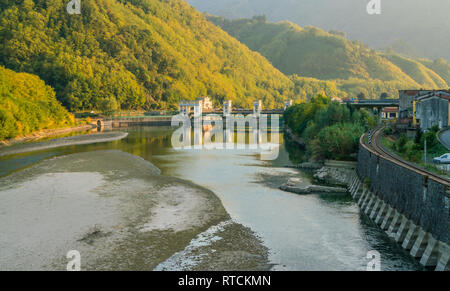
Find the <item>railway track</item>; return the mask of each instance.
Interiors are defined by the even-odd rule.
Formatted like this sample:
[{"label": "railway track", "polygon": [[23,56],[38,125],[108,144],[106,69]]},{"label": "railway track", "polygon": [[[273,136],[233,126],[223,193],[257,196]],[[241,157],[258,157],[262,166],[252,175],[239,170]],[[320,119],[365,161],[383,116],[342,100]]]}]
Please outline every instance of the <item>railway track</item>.
[{"label": "railway track", "polygon": [[366,134],[361,137],[360,144],[365,147],[370,151],[385,159],[390,161],[398,165],[408,169],[421,175],[425,178],[433,180],[444,185],[450,190],[450,179],[436,174],[425,169],[413,163],[408,162],[402,159],[396,155],[385,149],[385,148],[381,143],[381,138],[383,134],[384,126],[376,129],[373,133],[371,138],[371,142],[368,146],[364,141]]}]

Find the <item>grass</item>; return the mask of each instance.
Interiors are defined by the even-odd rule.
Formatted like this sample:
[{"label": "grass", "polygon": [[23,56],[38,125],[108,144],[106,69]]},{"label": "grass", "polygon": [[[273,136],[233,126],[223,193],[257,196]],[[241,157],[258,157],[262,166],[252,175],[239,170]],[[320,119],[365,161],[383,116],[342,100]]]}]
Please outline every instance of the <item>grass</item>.
[{"label": "grass", "polygon": [[[384,147],[392,152],[406,161],[413,163],[426,170],[438,175],[449,177],[448,172],[437,167],[436,165],[424,162],[424,155],[423,151],[412,150],[415,144],[413,139],[409,139],[405,145],[406,151],[402,153],[397,150],[396,145],[397,139],[393,136],[383,136],[381,142]],[[433,158],[447,153],[447,150],[440,144],[426,152],[428,161],[432,161]]]}]

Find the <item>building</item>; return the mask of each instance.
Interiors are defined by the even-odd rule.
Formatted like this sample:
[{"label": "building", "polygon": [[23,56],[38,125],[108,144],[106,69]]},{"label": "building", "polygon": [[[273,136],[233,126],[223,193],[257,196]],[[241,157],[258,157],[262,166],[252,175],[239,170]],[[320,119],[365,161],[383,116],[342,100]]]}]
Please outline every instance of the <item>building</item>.
[{"label": "building", "polygon": [[334,101],[341,103],[343,103],[344,102],[342,98],[338,97],[332,97],[331,100]]},{"label": "building", "polygon": [[210,97],[200,97],[195,100],[200,103],[202,103],[201,104],[203,111],[209,111],[214,109],[213,103]]},{"label": "building", "polygon": [[232,100],[228,100],[223,102],[223,115],[225,116],[229,116],[232,112]]},{"label": "building", "polygon": [[414,108],[413,110],[414,104],[413,106],[414,102],[415,101],[424,96],[427,96],[436,92],[445,92],[450,94],[450,90],[400,90],[399,93],[399,118],[401,119],[405,119],[412,118],[414,114]]},{"label": "building", "polygon": [[396,107],[384,107],[382,110],[382,118],[388,120],[398,119],[399,115],[399,109]]},{"label": "building", "polygon": [[443,90],[441,91],[434,91],[424,96],[418,97],[416,101],[414,101],[413,107],[415,110],[415,124],[420,126],[421,130],[427,130],[436,125],[442,128],[449,126],[450,122],[450,92]]},{"label": "building", "polygon": [[284,110],[285,110],[293,105],[293,101],[292,100],[288,100],[284,102]]}]

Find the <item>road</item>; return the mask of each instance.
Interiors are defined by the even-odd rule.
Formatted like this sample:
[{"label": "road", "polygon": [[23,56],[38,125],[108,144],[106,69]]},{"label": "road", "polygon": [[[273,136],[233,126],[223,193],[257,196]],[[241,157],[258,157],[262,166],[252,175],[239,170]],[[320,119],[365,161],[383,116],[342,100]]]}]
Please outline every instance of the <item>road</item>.
[{"label": "road", "polygon": [[439,139],[442,144],[449,150],[450,150],[450,129],[446,129],[448,130],[444,130],[439,133]]}]

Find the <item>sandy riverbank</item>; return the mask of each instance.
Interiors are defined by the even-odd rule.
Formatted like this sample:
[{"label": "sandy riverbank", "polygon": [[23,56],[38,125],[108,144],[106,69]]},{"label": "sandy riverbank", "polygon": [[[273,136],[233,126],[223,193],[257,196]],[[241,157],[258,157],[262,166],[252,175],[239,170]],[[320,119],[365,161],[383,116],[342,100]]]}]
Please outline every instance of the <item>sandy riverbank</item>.
[{"label": "sandy riverbank", "polygon": [[65,146],[78,145],[91,144],[95,143],[108,142],[122,139],[126,137],[129,133],[119,132],[109,132],[105,133],[100,133],[84,134],[73,136],[53,139],[45,141],[39,142],[21,143],[10,146],[6,146],[0,147],[0,157],[10,155],[41,150],[56,148]]},{"label": "sandy riverbank", "polygon": [[20,136],[13,139],[7,140],[0,140],[0,148],[7,146],[11,146],[19,143],[23,143],[36,141],[47,138],[55,137],[67,134],[87,131],[96,128],[96,125],[92,124],[84,124],[76,126],[56,129],[50,129],[38,131],[25,136]]},{"label": "sandy riverbank", "polygon": [[82,270],[153,270],[159,266],[163,269],[233,270],[242,268],[258,270],[270,269],[267,263],[267,250],[249,229],[233,222],[214,193],[191,183],[175,178],[162,176],[158,168],[142,158],[116,150],[107,150],[74,154],[50,159],[34,166],[0,179],[0,256],[0,270],[65,270],[67,262],[66,255],[69,250],[79,250],[82,258]]}]

